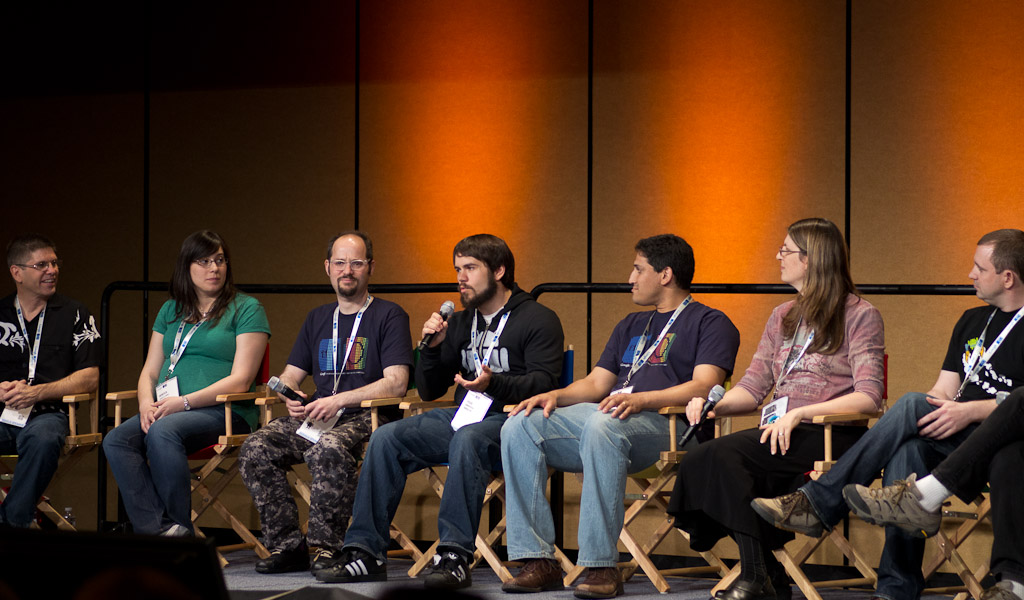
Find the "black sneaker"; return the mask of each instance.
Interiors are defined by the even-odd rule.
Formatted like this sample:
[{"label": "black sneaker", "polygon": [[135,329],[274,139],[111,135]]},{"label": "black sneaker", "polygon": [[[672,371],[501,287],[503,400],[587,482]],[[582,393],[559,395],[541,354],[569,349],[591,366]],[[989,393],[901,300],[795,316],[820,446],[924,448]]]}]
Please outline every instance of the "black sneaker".
[{"label": "black sneaker", "polygon": [[304,543],[296,549],[274,549],[268,558],[257,561],[254,567],[258,573],[269,574],[303,571],[309,568],[310,564],[310,560],[307,545]]},{"label": "black sneaker", "polygon": [[309,570],[314,574],[324,569],[335,565],[338,561],[341,553],[330,548],[322,547],[315,547],[313,557]]},{"label": "black sneaker", "polygon": [[443,551],[433,556],[432,571],[425,577],[424,584],[426,588],[433,589],[455,590],[469,587],[472,583],[469,566],[466,560],[459,553],[452,551]]},{"label": "black sneaker", "polygon": [[382,581],[387,581],[387,570],[385,562],[376,558],[364,551],[356,548],[345,550],[343,549],[340,558],[331,566],[319,570],[314,573],[317,580],[322,582],[339,583]]}]

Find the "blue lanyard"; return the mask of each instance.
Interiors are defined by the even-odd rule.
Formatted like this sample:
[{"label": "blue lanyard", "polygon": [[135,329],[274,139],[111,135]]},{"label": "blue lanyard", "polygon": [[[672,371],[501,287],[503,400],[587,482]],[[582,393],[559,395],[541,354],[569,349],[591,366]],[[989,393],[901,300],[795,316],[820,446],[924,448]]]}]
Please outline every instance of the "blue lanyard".
[{"label": "blue lanyard", "polygon": [[981,351],[983,347],[988,327],[999,308],[994,309],[990,315],[970,357],[965,370],[965,377],[957,393],[954,397],[954,401],[959,399],[968,383],[990,360],[993,355],[1017,323],[1024,315],[1024,307],[1021,307],[997,337],[991,346],[985,350],[983,356]]},{"label": "blue lanyard", "polygon": [[[27,379],[28,385],[32,385],[34,381],[35,377],[40,347],[41,335],[43,330],[46,308],[45,305],[38,317],[38,322],[33,344],[30,350],[29,366]],[[26,322],[24,318],[19,299],[15,297],[14,304],[16,309],[17,315],[24,337],[27,343],[29,337]]]},{"label": "blue lanyard", "polygon": [[365,311],[370,304],[373,298],[368,294],[363,306],[356,314],[352,328],[346,344],[346,350],[341,364],[338,363],[338,335],[340,308],[336,306],[333,317],[332,340],[332,358],[335,371],[334,381],[332,394],[337,394],[337,390],[339,385],[341,375],[348,361],[361,320]]},{"label": "blue lanyard", "polygon": [[477,318],[479,311],[475,310],[472,324],[471,337],[471,345],[477,378],[483,373],[482,365],[489,364],[490,356],[497,344],[500,336],[509,318],[511,311],[507,312],[502,316],[498,326],[491,336],[491,342],[482,360],[478,352],[486,342],[486,336],[482,338],[478,349],[477,338]]},{"label": "blue lanyard", "polygon": [[165,381],[169,379],[175,370],[176,366],[193,336],[207,320],[205,319],[199,321],[191,331],[182,340],[182,333],[186,324],[184,319],[182,319],[176,334],[170,357],[170,362],[167,373],[165,377]]},{"label": "blue lanyard", "polygon": [[653,312],[643,333],[638,340],[634,352],[631,367],[622,386],[624,388],[628,386],[632,377],[647,361],[660,344],[675,321],[681,313],[692,300],[692,295],[688,295],[680,305],[675,310],[651,346],[644,353],[645,342],[649,327],[655,315],[656,311]]}]

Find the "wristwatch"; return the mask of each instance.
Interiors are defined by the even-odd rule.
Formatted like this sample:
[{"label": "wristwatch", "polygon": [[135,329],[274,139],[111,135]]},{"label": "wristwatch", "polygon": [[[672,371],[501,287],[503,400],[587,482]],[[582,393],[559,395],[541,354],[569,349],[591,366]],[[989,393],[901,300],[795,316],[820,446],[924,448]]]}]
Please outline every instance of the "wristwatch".
[{"label": "wristwatch", "polygon": [[187,396],[182,396],[184,410],[187,411],[191,410],[191,407],[188,399]]},{"label": "wristwatch", "polygon": [[997,392],[995,398],[997,406],[1001,404],[1010,394],[1010,392],[1005,391]]}]

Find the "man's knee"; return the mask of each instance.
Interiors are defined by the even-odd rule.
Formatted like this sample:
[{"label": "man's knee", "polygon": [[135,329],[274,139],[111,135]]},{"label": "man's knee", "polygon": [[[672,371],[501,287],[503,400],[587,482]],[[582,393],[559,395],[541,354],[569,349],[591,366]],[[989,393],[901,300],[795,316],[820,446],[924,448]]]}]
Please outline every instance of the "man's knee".
[{"label": "man's knee", "polygon": [[25,432],[18,440],[18,450],[19,454],[37,454],[59,455],[65,443],[65,434],[55,428],[38,428]]},{"label": "man's knee", "polygon": [[1024,471],[1024,439],[1008,445],[995,454],[989,468],[989,479],[995,487],[1002,483],[1011,483],[1021,478]]}]

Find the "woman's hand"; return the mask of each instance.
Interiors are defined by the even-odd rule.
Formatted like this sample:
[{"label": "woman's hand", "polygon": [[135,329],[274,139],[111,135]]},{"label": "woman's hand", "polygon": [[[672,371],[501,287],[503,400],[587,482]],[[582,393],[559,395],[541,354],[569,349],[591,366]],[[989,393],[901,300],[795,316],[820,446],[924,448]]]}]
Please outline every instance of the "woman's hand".
[{"label": "woman's hand", "polygon": [[[686,406],[686,415],[688,423],[692,426],[698,424],[700,421],[700,416],[706,401],[703,397],[693,397]],[[707,418],[712,419],[715,417],[715,412],[712,410],[707,413]]]},{"label": "woman's hand", "polygon": [[156,419],[156,412],[157,408],[155,403],[147,402],[141,402],[139,408],[139,415],[141,428],[144,433],[148,433],[149,429]]},{"label": "woman's hand", "polygon": [[174,396],[172,397],[168,397],[153,403],[152,405],[155,409],[154,421],[174,413],[184,411],[184,401],[182,396]]},{"label": "woman's hand", "polygon": [[779,450],[783,456],[787,453],[790,447],[792,430],[802,421],[802,416],[798,408],[787,412],[781,417],[769,424],[762,427],[761,443],[770,442],[770,451],[773,456]]}]

